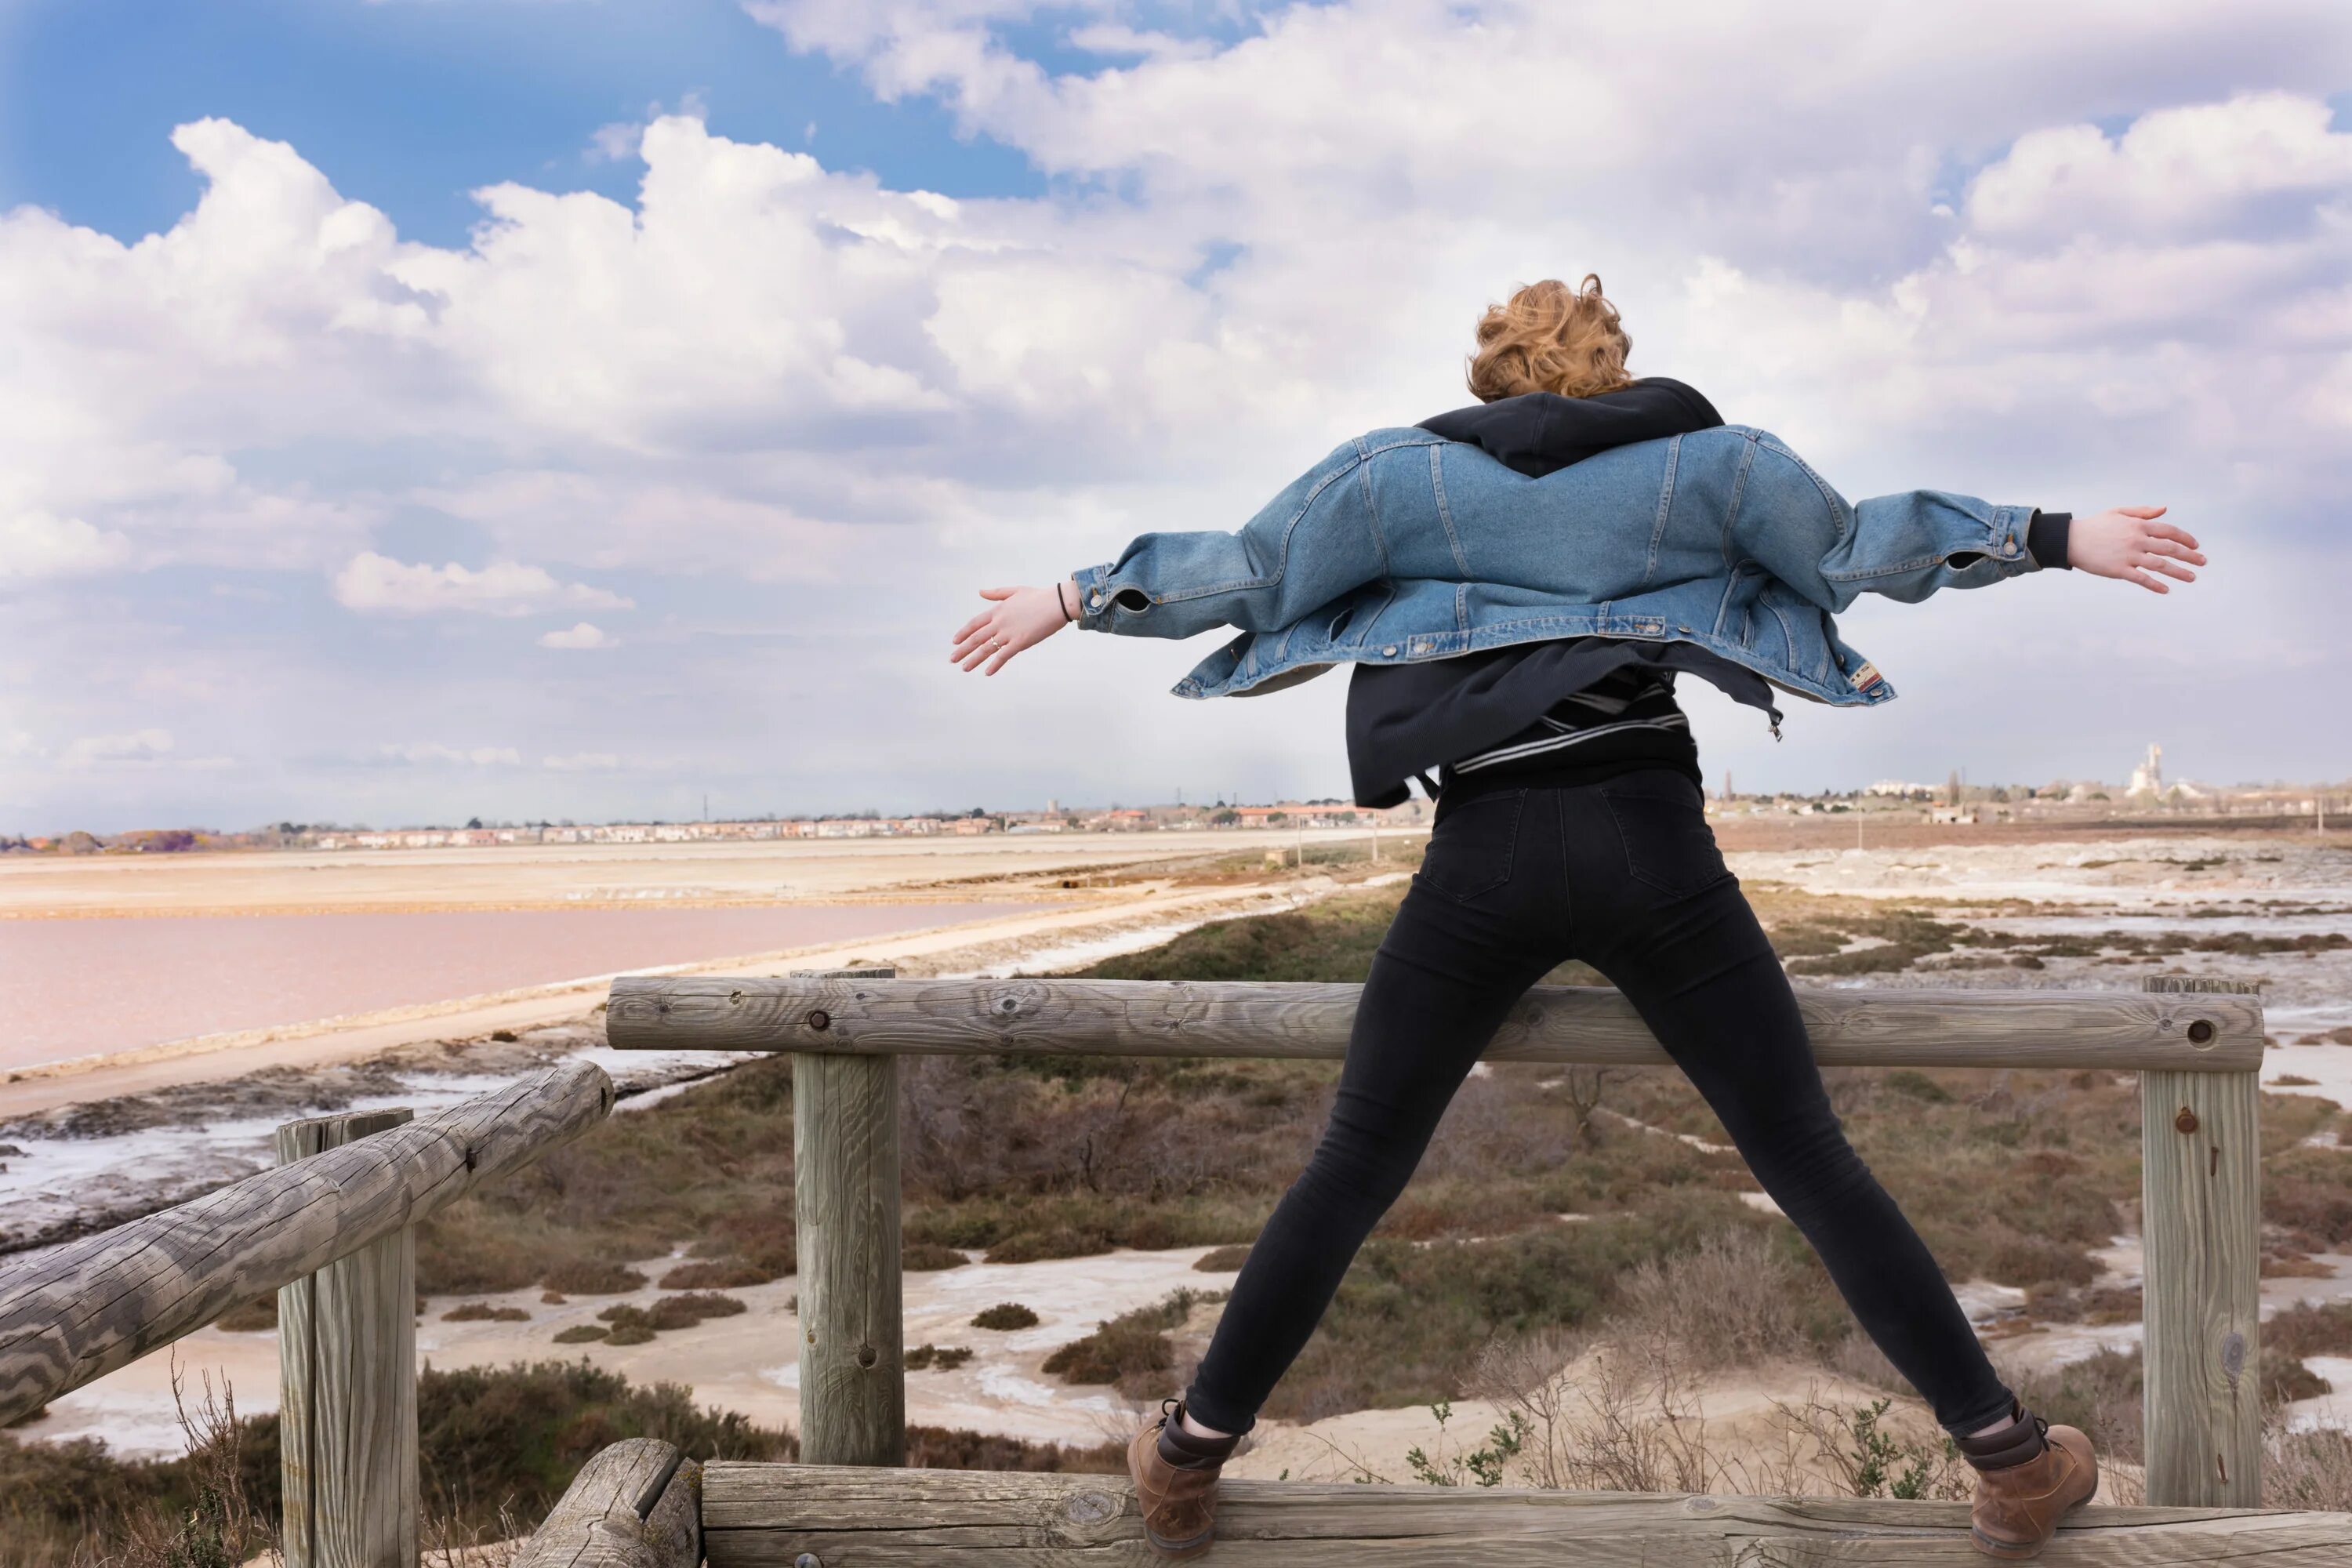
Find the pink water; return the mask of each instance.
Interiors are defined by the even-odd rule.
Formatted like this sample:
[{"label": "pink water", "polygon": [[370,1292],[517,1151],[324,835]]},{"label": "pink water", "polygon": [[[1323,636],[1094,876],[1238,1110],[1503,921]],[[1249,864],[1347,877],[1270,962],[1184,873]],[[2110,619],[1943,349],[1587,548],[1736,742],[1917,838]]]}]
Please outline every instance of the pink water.
[{"label": "pink water", "polygon": [[207,1034],[278,1026],[662,965],[709,961],[978,920],[1036,906],[977,902],[945,904],[463,911],[0,921],[0,1069],[127,1049]]}]

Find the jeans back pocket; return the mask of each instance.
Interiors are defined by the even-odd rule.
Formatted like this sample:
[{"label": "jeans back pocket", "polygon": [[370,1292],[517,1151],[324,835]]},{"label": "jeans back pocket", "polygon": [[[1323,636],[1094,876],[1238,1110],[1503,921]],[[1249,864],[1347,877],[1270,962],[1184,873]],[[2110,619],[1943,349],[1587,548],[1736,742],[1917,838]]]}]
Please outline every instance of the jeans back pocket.
[{"label": "jeans back pocket", "polygon": [[1703,803],[1697,786],[1682,778],[1671,784],[1652,777],[1637,783],[1603,784],[1600,791],[1618,830],[1624,850],[1628,873],[1636,879],[1673,897],[1696,893],[1731,876],[1705,816]]},{"label": "jeans back pocket", "polygon": [[1416,879],[1456,900],[1470,900],[1506,885],[1511,878],[1517,830],[1527,790],[1519,789],[1488,792],[1446,805],[1427,847]]}]

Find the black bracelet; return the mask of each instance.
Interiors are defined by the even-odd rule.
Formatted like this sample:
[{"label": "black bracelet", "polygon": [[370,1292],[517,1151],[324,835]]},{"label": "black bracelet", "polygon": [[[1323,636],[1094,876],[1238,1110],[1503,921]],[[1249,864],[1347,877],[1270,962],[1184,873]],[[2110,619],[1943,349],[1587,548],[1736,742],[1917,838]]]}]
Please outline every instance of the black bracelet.
[{"label": "black bracelet", "polygon": [[1071,611],[1068,602],[1064,599],[1060,592],[1061,584],[1056,584],[1057,605],[1064,610],[1066,625],[1075,623],[1078,617]]}]

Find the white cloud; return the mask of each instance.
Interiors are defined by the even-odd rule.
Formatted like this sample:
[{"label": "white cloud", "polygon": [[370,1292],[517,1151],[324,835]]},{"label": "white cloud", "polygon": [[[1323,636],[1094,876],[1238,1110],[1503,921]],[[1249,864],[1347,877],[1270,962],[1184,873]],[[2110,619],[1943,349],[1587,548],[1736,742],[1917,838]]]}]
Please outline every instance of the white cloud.
[{"label": "white cloud", "polygon": [[2113,137],[2088,124],[2048,128],[2026,134],[1971,184],[1968,205],[1969,222],[1981,232],[2013,237],[2038,230],[2043,237],[2200,235],[2246,217],[2257,205],[2285,196],[2307,221],[2315,203],[2341,199],[2352,183],[2352,134],[2335,132],[2328,105],[2315,99],[2284,93],[2263,93],[2153,111]]},{"label": "white cloud", "polygon": [[520,766],[520,753],[513,747],[456,747],[437,742],[383,744],[375,754],[380,763],[412,766],[443,766],[487,769]]},{"label": "white cloud", "polygon": [[554,649],[583,650],[608,648],[618,646],[617,640],[592,624],[583,621],[567,629],[551,631],[542,634],[537,640],[540,647]]},{"label": "white cloud", "polygon": [[107,765],[152,763],[173,751],[173,739],[168,729],[148,728],[130,732],[83,737],[73,740],[64,751],[59,765],[68,772],[79,772]]},{"label": "white cloud", "polygon": [[467,611],[515,617],[564,607],[630,608],[631,600],[585,584],[560,583],[542,567],[511,563],[495,563],[477,571],[454,563],[438,567],[404,563],[368,551],[354,557],[334,579],[333,589],[337,601],[355,611],[410,614]]},{"label": "white cloud", "polygon": [[[2352,68],[2352,11],[2285,0],[2149,0],[2122,32],[2104,12],[1996,0],[1958,32],[1943,10],[1853,4],[1595,9],[1384,0],[1249,8],[1210,27],[1104,0],[1043,13],[1013,0],[774,0],[753,12],[889,97],[929,95],[1052,178],[1037,196],[951,199],[716,132],[692,111],[600,132],[604,149],[643,160],[635,200],[494,184],[467,243],[419,245],[288,145],[215,119],[173,133],[204,192],[178,224],[131,245],[28,208],[0,216],[0,520],[45,519],[33,552],[0,522],[0,556],[85,563],[10,599],[9,680],[89,712],[155,712],[129,695],[158,670],[199,670],[205,731],[232,711],[318,713],[345,758],[397,734],[534,713],[531,755],[590,755],[623,706],[685,770],[873,795],[1013,776],[1161,794],[1189,770],[1248,766],[1320,794],[1338,775],[1328,695],[1196,710],[1154,696],[1199,650],[1062,638],[998,683],[951,685],[931,653],[981,583],[1098,562],[1144,529],[1230,527],[1340,437],[1461,402],[1460,363],[1475,310],[1521,279],[1597,268],[1629,312],[1636,370],[1694,380],[1734,419],[1780,429],[1853,493],[1927,482],[2056,506],[2163,499],[2186,521],[2317,559],[2257,596],[2294,596],[2346,552],[2332,526],[2352,416],[2352,168],[2327,102]],[[88,572],[131,565],[323,574],[345,606],[373,614],[546,615],[556,626],[646,602],[665,618],[626,659],[532,672],[348,656],[401,626],[309,626],[292,591],[228,638],[132,604],[100,610]],[[2060,592],[2074,631],[2226,657],[2243,618],[2116,601],[2067,578],[1895,623],[1919,647],[2031,642]],[[420,514],[454,522],[480,569],[380,554],[389,522]],[[1100,745],[1005,761],[992,736],[1069,711],[1100,715]],[[2204,710],[2248,756],[2276,756],[2292,693]],[[679,691],[727,696],[764,717],[718,734],[680,719]],[[818,731],[848,749],[803,776],[801,737]],[[2296,634],[2338,660],[2352,636],[2322,620]],[[1024,56],[1039,26],[1063,30],[1052,64]],[[258,721],[239,756],[290,753]]]},{"label": "white cloud", "polygon": [[566,755],[551,755],[541,758],[541,767],[553,772],[576,772],[608,773],[620,769],[621,760],[616,754],[606,752],[582,752]]},{"label": "white cloud", "polygon": [[79,518],[60,518],[37,509],[0,519],[0,584],[83,575],[103,572],[129,562],[131,552],[130,542],[120,532],[102,531]]}]

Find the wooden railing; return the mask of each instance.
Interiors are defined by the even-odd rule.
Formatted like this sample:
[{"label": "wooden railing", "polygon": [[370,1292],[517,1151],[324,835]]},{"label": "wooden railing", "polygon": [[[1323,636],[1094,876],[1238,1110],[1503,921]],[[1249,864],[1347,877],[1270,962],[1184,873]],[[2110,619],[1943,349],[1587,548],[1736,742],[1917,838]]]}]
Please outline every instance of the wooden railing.
[{"label": "wooden railing", "polygon": [[593,1063],[572,1062],[544,1069],[426,1117],[392,1110],[289,1122],[277,1132],[280,1165],[99,1235],[0,1263],[0,1426],[209,1323],[231,1307],[278,1292],[284,1559],[289,1568],[339,1568],[417,1563],[419,1518],[413,1226],[479,1184],[510,1172],[601,1121],[614,1100],[610,1078]]},{"label": "wooden railing", "polygon": [[[709,1465],[702,1475],[702,1546],[713,1564],[1094,1562],[1096,1549],[1140,1561],[1131,1500],[1121,1483],[1087,1477],[951,1475],[848,1468],[902,1465],[905,1441],[896,1057],[903,1053],[1331,1058],[1342,1056],[1360,988],[1336,984],[623,977],[612,987],[607,1030],[616,1047],[787,1051],[793,1055],[802,1466]],[[2136,1069],[2143,1081],[2147,1495],[2152,1509],[2084,1510],[2066,1531],[2072,1563],[2170,1563],[2263,1551],[2272,1565],[2352,1562],[2352,1516],[2260,1513],[2257,1073],[2263,1047],[2261,1005],[2246,984],[2165,978],[2137,992],[1837,989],[1799,993],[1817,1057],[1824,1065]],[[1811,1499],[1649,1498],[1234,1483],[1217,1552],[1229,1564],[1428,1561],[1692,1563],[1882,1560],[1866,1539],[1902,1539],[1886,1559],[1969,1561],[1953,1506]],[[1486,1054],[1491,1060],[1663,1066],[1668,1059],[1622,995],[1599,988],[1537,988],[1515,1009]]]}]

